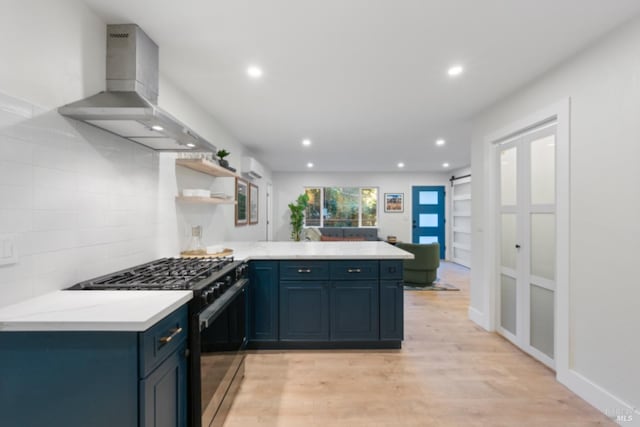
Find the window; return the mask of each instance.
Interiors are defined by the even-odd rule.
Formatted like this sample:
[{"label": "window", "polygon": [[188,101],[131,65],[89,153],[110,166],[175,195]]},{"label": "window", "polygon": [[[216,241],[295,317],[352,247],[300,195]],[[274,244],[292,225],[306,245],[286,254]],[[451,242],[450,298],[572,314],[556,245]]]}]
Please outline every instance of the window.
[{"label": "window", "polygon": [[306,193],[309,197],[309,204],[305,213],[305,226],[330,227],[377,227],[377,211],[378,197],[377,188],[367,187],[327,187],[319,188],[305,188]]}]

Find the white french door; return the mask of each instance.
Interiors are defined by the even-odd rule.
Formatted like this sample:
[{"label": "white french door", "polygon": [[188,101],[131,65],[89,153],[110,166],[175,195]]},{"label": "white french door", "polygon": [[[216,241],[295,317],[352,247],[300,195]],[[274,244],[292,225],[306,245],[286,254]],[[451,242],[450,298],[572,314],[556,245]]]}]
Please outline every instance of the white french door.
[{"label": "white french door", "polygon": [[555,334],[556,248],[556,126],[554,122],[518,135],[501,143],[497,148],[498,182],[498,217],[499,242],[498,331],[529,354],[554,369]]}]

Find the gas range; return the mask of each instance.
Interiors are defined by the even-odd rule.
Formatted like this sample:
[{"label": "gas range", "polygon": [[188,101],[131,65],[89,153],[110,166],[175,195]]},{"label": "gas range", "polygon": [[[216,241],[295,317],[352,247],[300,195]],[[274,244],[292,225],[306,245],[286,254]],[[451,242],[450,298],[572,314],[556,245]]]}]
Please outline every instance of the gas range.
[{"label": "gas range", "polygon": [[76,290],[192,290],[194,294],[195,311],[199,311],[210,305],[241,279],[247,276],[247,264],[240,261],[236,261],[231,257],[224,257],[214,258],[199,257],[195,258],[164,258],[78,283],[68,289]]}]

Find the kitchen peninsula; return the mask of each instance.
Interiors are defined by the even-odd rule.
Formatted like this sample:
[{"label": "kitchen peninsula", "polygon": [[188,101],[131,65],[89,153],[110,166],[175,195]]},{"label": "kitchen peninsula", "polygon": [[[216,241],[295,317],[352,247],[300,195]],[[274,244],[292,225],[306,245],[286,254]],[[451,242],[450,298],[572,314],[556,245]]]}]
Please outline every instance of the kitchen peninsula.
[{"label": "kitchen peninsula", "polygon": [[226,242],[223,246],[233,249],[235,258],[249,260],[249,317],[248,333],[249,345],[253,348],[400,348],[403,337],[403,291],[402,272],[403,260],[413,258],[412,254],[383,242]]}]

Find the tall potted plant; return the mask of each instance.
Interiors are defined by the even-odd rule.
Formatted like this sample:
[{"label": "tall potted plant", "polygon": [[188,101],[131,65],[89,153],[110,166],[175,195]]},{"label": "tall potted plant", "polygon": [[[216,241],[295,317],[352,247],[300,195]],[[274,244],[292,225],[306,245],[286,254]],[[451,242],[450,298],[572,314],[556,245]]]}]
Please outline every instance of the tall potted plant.
[{"label": "tall potted plant", "polygon": [[290,222],[292,227],[291,238],[295,241],[300,241],[300,237],[302,230],[304,222],[304,213],[309,201],[309,197],[305,192],[297,197],[296,201],[288,205],[291,212],[290,218]]}]

